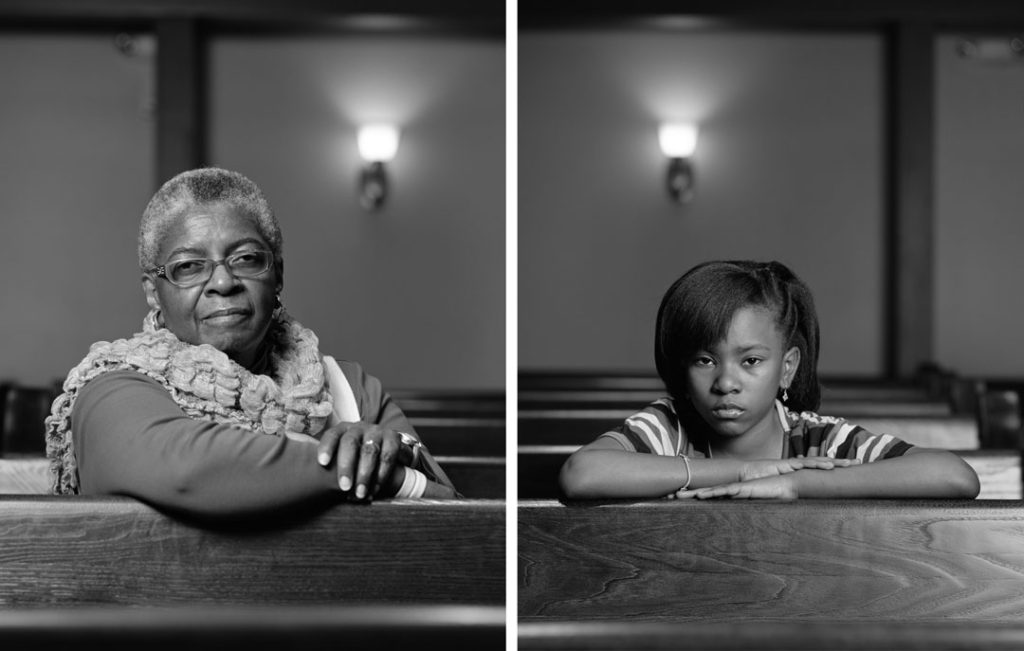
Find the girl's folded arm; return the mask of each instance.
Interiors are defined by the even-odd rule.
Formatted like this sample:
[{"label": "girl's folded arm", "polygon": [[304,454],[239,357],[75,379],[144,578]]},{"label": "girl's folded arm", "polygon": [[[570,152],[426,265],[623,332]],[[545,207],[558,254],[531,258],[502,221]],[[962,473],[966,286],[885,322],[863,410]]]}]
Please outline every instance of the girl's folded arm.
[{"label": "girl's folded arm", "polygon": [[787,477],[795,483],[799,498],[976,498],[980,490],[980,484],[976,473],[961,457],[947,450],[913,447],[901,456],[830,471],[802,470]]},{"label": "girl's folded arm", "polygon": [[567,497],[577,499],[602,498],[654,498],[667,496],[681,488],[688,480],[688,472],[694,474],[689,480],[690,487],[707,486],[737,481],[744,462],[736,460],[684,459],[680,457],[633,452],[623,449],[619,443],[609,438],[599,438],[572,454],[563,466],[560,473],[560,486]]}]

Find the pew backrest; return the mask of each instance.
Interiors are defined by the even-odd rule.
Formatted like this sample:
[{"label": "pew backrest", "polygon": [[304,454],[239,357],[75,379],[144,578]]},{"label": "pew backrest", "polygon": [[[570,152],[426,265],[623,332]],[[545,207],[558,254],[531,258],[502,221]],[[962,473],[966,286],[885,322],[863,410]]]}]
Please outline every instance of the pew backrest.
[{"label": "pew backrest", "polygon": [[518,507],[519,621],[585,620],[706,621],[801,620],[1024,620],[1024,503],[995,501],[812,500],[793,502],[704,502],[659,500],[655,502],[569,505],[548,501],[521,501]]},{"label": "pew backrest", "polygon": [[382,501],[369,505],[341,504],[315,512],[298,512],[242,522],[194,522],[170,516],[129,498],[5,496],[0,500],[0,607],[53,607],[95,605],[161,606],[208,603],[222,605],[415,603],[501,605],[505,597],[505,502],[500,500]]}]

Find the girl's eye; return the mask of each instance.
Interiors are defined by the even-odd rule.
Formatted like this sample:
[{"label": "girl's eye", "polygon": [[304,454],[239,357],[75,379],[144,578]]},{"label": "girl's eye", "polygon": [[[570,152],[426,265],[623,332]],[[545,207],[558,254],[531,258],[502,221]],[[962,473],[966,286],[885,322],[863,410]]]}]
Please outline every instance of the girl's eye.
[{"label": "girl's eye", "polygon": [[759,358],[754,357],[750,357],[745,359],[744,363],[749,366],[754,366],[764,361]]},{"label": "girl's eye", "polygon": [[700,356],[694,359],[694,365],[700,367],[706,367],[714,365],[714,360],[709,357],[705,356]]}]

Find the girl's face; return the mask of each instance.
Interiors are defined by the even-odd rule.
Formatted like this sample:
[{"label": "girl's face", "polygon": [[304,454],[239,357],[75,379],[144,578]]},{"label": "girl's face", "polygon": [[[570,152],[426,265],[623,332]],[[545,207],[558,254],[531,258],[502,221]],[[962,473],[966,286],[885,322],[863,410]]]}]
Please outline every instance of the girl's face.
[{"label": "girl's face", "polygon": [[734,315],[725,338],[708,350],[697,351],[687,363],[687,381],[688,397],[699,414],[720,437],[733,438],[762,434],[769,435],[774,429],[775,414],[774,403],[780,387],[788,387],[799,365],[800,353],[796,346],[784,351],[784,341],[771,312],[765,308],[752,306],[739,309]]}]

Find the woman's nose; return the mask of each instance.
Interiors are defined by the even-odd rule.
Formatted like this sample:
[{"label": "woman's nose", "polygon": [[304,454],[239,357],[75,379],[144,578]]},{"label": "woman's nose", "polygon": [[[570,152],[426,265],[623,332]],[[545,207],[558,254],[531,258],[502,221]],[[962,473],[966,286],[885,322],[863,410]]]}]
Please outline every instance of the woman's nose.
[{"label": "woman's nose", "polygon": [[222,262],[214,267],[211,276],[206,285],[206,290],[221,293],[233,291],[238,284],[238,278],[232,274],[227,265]]}]

